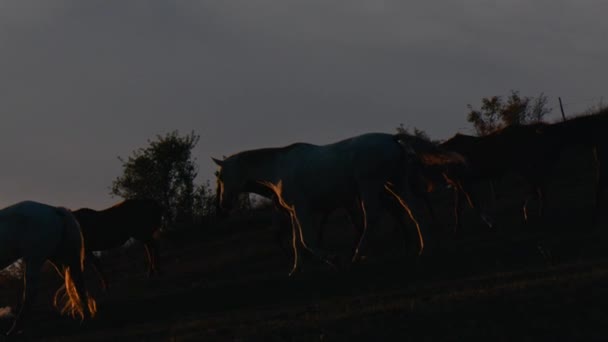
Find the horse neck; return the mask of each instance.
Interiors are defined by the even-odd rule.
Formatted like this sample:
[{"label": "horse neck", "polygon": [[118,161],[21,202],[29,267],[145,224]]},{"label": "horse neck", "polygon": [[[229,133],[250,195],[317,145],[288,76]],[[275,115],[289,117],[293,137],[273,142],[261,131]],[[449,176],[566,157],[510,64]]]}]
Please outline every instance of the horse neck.
[{"label": "horse neck", "polygon": [[242,173],[241,177],[246,180],[244,191],[258,194],[267,197],[269,193],[268,189],[259,182],[269,182],[276,184],[282,179],[281,166],[282,153],[277,150],[275,154],[271,155],[268,150],[263,150],[264,155],[257,159],[252,156],[240,162],[244,165],[240,168]]}]

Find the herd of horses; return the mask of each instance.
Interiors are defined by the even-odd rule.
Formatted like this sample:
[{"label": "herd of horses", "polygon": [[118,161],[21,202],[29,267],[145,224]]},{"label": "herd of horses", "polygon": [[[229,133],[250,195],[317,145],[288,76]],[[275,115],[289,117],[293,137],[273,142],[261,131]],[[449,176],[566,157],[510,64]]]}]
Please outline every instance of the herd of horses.
[{"label": "herd of horses", "polygon": [[87,208],[71,211],[62,207],[56,207],[33,201],[23,201],[0,210],[0,269],[7,267],[19,259],[23,260],[24,270],[23,295],[16,311],[16,316],[7,336],[22,331],[24,322],[28,316],[38,288],[42,266],[47,261],[54,267],[65,282],[55,293],[54,304],[60,311],[73,317],[82,319],[95,316],[97,309],[95,300],[88,291],[83,275],[86,265],[92,265],[99,275],[103,290],[107,288],[108,281],[102,269],[99,258],[92,253],[122,246],[131,237],[145,244],[150,274],[158,272],[158,243],[155,237],[161,225],[161,209],[156,201],[144,199],[133,199],[124,201],[107,209],[99,211]]},{"label": "herd of horses", "polygon": [[[223,160],[213,159],[218,166],[216,199],[219,212],[229,214],[235,207],[241,194],[252,193],[271,199],[282,224],[290,226],[293,255],[292,273],[300,268],[302,251],[307,251],[324,262],[333,264],[329,254],[322,249],[316,236],[328,215],[338,209],[345,209],[358,235],[352,254],[352,261],[359,260],[368,231],[376,229],[384,212],[389,213],[410,236],[416,235],[417,253],[421,254],[425,246],[426,226],[418,220],[423,203],[434,216],[433,205],[429,193],[440,188],[451,188],[454,194],[454,215],[456,228],[461,225],[460,215],[465,205],[475,210],[482,220],[492,227],[492,219],[480,209],[472,191],[473,184],[485,180],[495,180],[507,173],[518,173],[527,184],[529,195],[522,199],[523,218],[528,219],[528,202],[535,198],[539,203],[539,216],[542,212],[546,177],[558,161],[563,151],[570,147],[583,146],[593,150],[596,162],[595,199],[594,218],[598,215],[601,202],[605,195],[606,169],[601,167],[608,159],[608,136],[603,133],[608,124],[608,109],[591,115],[577,117],[561,122],[509,126],[482,137],[458,134],[443,143],[435,143],[407,134],[368,133],[327,145],[296,143],[285,147],[256,149],[237,153]],[[85,208],[74,211],[31,201],[21,202],[0,210],[0,269],[21,258],[24,263],[24,290],[10,334],[21,331],[29,314],[43,263],[49,260],[65,282],[56,292],[54,303],[61,312],[81,319],[96,316],[96,302],[87,289],[83,276],[84,269],[90,265],[98,272],[103,290],[109,286],[100,261],[92,252],[118,247],[132,237],[144,244],[148,262],[148,275],[155,274],[159,269],[158,231],[161,225],[162,208],[153,200],[131,199],[101,211]]]}]

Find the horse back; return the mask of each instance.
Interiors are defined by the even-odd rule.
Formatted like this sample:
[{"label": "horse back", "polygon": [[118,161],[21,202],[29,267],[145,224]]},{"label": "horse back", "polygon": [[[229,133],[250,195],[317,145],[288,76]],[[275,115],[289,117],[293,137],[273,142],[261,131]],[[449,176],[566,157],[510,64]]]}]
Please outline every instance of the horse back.
[{"label": "horse back", "polygon": [[402,172],[400,165],[404,160],[404,151],[394,135],[382,133],[369,133],[330,144],[321,146],[306,144],[300,145],[290,151],[282,164],[283,168],[280,173],[287,175],[281,178],[287,183],[285,188],[297,193],[306,193],[312,202],[323,202],[330,201],[333,197],[337,202],[344,198],[350,198],[361,188],[373,184],[383,184]]},{"label": "horse back", "polygon": [[99,211],[88,208],[83,208],[73,212],[81,226],[88,248],[92,250],[104,250],[119,247],[132,237],[136,239],[145,241],[152,239],[154,233],[160,228],[162,217],[161,208],[156,201],[150,200],[131,199],[119,203],[109,208]]},{"label": "horse back", "polygon": [[0,210],[0,268],[4,268],[9,264],[20,258],[46,258],[54,253],[57,247],[62,240],[64,227],[62,218],[58,213],[55,207],[42,203],[31,201],[23,201]]}]

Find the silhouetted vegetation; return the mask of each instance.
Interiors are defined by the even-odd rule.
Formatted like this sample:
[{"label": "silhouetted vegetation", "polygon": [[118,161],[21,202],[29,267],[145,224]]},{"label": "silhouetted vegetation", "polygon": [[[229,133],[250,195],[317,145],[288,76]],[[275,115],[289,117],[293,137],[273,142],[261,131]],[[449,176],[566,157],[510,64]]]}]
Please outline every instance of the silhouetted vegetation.
[{"label": "silhouetted vegetation", "polygon": [[603,98],[600,98],[600,99],[597,103],[590,106],[580,113],[579,116],[590,115],[594,115],[605,111],[608,110],[608,104],[606,104],[603,100]]},{"label": "silhouetted vegetation", "polygon": [[163,136],[158,135],[155,140],[149,141],[149,146],[134,151],[128,159],[118,158],[123,164],[123,174],[115,179],[111,187],[111,194],[127,199],[153,199],[159,202],[163,208],[164,224],[165,228],[187,225],[197,222],[205,215],[213,214],[213,194],[208,183],[196,186],[194,182],[198,168],[192,155],[192,151],[201,137],[193,132],[181,137],[176,130]]},{"label": "silhouetted vegetation", "polygon": [[206,218],[214,217],[216,213],[216,195],[214,187],[213,187],[208,179],[205,183],[197,186],[196,187],[193,194],[193,211],[192,213],[195,221],[197,222]]},{"label": "silhouetted vegetation", "polygon": [[467,121],[473,124],[477,134],[481,136],[486,135],[507,126],[541,122],[547,114],[551,112],[551,108],[547,107],[548,99],[542,92],[538,97],[521,97],[518,91],[511,91],[511,94],[505,99],[499,96],[486,97],[482,98],[482,104],[480,110],[474,109],[472,105],[468,105],[469,112],[467,116]]}]

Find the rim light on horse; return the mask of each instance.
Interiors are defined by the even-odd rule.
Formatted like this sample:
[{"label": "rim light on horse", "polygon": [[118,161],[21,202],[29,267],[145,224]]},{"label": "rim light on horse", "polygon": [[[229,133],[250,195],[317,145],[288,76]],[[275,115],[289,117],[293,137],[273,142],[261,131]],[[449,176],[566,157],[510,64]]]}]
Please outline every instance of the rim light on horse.
[{"label": "rim light on horse", "polygon": [[[328,210],[352,207],[352,203],[359,202],[362,213],[362,232],[353,259],[357,258],[368,227],[376,224],[383,209],[392,207],[391,213],[402,223],[404,214],[417,223],[407,205],[412,199],[408,182],[409,173],[408,164],[414,159],[412,145],[403,141],[405,136],[380,133],[370,133],[322,146],[303,143],[298,143],[279,148],[266,148],[241,152],[222,160],[213,159],[220,168],[217,173],[218,189],[218,204],[220,208],[229,210],[240,193],[251,192],[267,197],[272,193],[276,202],[291,219],[292,225],[294,260],[292,274],[298,267],[298,244],[327,262],[310,237],[312,232],[317,231],[319,222]],[[420,253],[423,247],[422,233],[418,227]]]},{"label": "rim light on horse", "polygon": [[24,201],[0,210],[0,268],[5,268],[22,257],[25,266],[23,298],[12,328],[7,332],[11,334],[20,330],[31,309],[32,301],[36,294],[41,268],[45,261],[49,260],[64,280],[64,284],[56,293],[54,300],[55,305],[61,312],[82,319],[88,316],[93,317],[96,312],[96,302],[88,293],[83,278],[85,250],[84,241],[78,223],[69,210],[31,201]]}]

